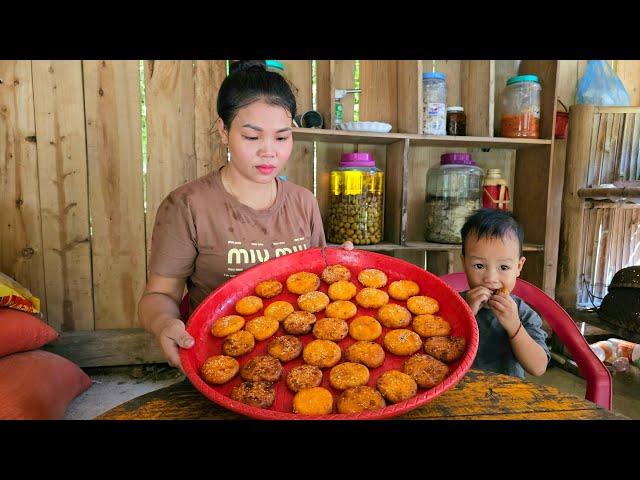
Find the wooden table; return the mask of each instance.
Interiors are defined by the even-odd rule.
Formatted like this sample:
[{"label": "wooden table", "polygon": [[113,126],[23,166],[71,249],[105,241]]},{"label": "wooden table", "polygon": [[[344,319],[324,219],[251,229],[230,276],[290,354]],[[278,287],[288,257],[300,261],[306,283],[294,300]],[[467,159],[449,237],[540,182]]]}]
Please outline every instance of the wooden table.
[{"label": "wooden table", "polygon": [[[527,382],[514,377],[475,370],[470,370],[458,384],[431,402],[395,419],[528,419],[547,419],[551,420],[570,419],[627,419],[627,417],[610,412],[589,401],[563,393],[555,388]],[[97,419],[127,420],[150,419],[154,420],[207,419],[247,419],[212,402],[195,389],[187,379],[175,384],[141,396],[120,405],[101,415]]]}]

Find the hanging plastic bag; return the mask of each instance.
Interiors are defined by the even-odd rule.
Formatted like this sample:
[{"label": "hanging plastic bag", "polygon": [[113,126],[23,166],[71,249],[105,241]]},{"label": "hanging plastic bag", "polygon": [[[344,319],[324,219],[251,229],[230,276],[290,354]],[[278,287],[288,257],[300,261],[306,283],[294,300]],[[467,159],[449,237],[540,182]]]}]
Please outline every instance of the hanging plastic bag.
[{"label": "hanging plastic bag", "polygon": [[614,72],[610,64],[603,60],[590,60],[587,65],[587,69],[579,83],[577,94],[577,103],[604,106],[630,106],[630,98],[624,86],[621,81]]}]

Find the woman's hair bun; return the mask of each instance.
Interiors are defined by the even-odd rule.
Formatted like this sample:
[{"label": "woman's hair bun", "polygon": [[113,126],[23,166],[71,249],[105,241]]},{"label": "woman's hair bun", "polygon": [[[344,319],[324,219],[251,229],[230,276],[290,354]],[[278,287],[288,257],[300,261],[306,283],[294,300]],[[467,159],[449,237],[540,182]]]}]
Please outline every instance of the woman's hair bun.
[{"label": "woman's hair bun", "polygon": [[229,75],[237,72],[246,71],[255,68],[266,70],[266,60],[237,60],[231,62],[230,66]]}]

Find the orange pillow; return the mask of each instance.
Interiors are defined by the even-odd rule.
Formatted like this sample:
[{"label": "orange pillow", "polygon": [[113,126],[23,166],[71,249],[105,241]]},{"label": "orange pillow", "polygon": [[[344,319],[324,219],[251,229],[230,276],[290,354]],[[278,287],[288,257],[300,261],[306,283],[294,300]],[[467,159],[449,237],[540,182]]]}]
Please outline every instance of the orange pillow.
[{"label": "orange pillow", "polygon": [[63,357],[45,351],[36,350],[28,352],[17,353],[0,358],[0,419],[62,419],[68,406],[75,397],[91,386],[91,378],[76,365]]},{"label": "orange pillow", "polygon": [[18,352],[27,351],[37,349],[50,342],[58,338],[58,333],[51,327],[33,315],[25,312],[9,308],[0,308],[0,357]]}]

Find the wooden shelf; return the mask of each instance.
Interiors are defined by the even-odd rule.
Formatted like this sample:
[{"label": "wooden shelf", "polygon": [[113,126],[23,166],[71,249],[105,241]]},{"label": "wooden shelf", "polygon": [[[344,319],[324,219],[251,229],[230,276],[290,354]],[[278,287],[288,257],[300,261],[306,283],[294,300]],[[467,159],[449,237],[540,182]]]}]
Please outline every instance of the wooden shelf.
[{"label": "wooden shelf", "polygon": [[383,144],[388,145],[399,141],[403,141],[407,138],[407,134],[393,133],[352,132],[340,130],[319,129],[299,128],[293,128],[294,139],[300,141],[315,141],[333,143],[351,143],[374,144]]},{"label": "wooden shelf", "polygon": [[[401,250],[446,251],[461,250],[461,245],[455,244],[445,244],[429,242],[413,241],[408,241],[405,245],[401,245],[388,242],[383,242],[372,245],[356,245],[354,248],[371,251],[386,251]],[[535,244],[524,244],[523,249],[525,251],[544,251],[544,246]],[[328,244],[329,247],[340,247],[336,244]]]},{"label": "wooden shelf", "polygon": [[576,323],[584,322],[604,330],[611,333],[610,337],[616,337],[634,342],[640,342],[640,334],[618,326],[610,324],[602,320],[594,310],[580,310],[574,307],[566,307],[564,308]]},{"label": "wooden shelf", "polygon": [[420,146],[475,148],[520,149],[550,145],[552,141],[545,139],[526,139],[495,137],[458,136],[431,136],[402,133],[386,133],[352,132],[339,130],[294,128],[294,139],[300,141],[314,141],[334,143],[390,144],[408,139],[411,145]]},{"label": "wooden shelf", "polygon": [[406,134],[410,141],[411,145],[420,146],[450,147],[475,148],[520,149],[550,145],[552,141],[545,139],[527,139],[515,138],[493,137],[459,136],[438,136],[412,135]]}]

